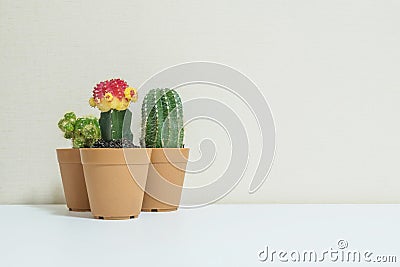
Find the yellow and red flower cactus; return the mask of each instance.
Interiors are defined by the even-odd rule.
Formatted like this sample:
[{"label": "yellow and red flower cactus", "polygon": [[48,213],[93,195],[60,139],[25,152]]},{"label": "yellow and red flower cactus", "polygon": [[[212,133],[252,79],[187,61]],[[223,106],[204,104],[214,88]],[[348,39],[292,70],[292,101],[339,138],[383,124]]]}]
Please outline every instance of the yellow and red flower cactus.
[{"label": "yellow and red flower cactus", "polygon": [[129,106],[131,102],[137,102],[137,90],[134,88],[129,86],[126,81],[118,78],[101,82],[95,86],[93,92],[93,97],[89,98],[89,103],[92,107],[96,107],[102,112],[106,112],[112,109],[119,110],[126,110]]}]

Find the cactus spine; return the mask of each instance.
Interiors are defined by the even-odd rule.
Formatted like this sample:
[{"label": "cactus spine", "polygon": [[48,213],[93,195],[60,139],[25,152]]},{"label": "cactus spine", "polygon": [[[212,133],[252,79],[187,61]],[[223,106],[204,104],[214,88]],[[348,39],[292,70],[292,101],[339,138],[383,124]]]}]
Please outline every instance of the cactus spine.
[{"label": "cactus spine", "polygon": [[175,90],[171,89],[152,89],[147,94],[144,99],[142,106],[142,120],[141,143],[141,147],[158,148],[164,147],[175,148],[179,148],[183,147],[184,130],[183,127],[183,108],[181,98]]}]

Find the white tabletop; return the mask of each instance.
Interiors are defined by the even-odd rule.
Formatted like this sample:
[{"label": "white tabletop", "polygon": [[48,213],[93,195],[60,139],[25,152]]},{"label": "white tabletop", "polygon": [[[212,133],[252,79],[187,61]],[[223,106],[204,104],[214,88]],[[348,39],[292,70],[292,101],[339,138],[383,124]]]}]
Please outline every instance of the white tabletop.
[{"label": "white tabletop", "polygon": [[[69,212],[64,205],[20,206],[4,205],[0,207],[0,266],[8,267],[17,266],[47,266],[56,267],[97,266],[256,266],[271,265],[271,257],[264,262],[259,261],[259,253],[268,246],[269,251],[275,250],[294,251],[314,250],[320,253],[331,248],[338,250],[338,240],[344,240],[348,245],[347,250],[370,251],[377,255],[397,256],[397,263],[386,263],[385,266],[399,266],[400,258],[400,205],[216,205],[196,209],[181,209],[175,212],[165,213],[141,213],[138,219],[123,221],[109,221],[93,219],[89,213],[81,213]],[[279,266],[320,266],[320,263],[281,263],[275,258],[273,263]],[[335,262],[335,266],[355,266],[351,263]],[[367,266],[382,266],[384,265],[370,262]]]}]

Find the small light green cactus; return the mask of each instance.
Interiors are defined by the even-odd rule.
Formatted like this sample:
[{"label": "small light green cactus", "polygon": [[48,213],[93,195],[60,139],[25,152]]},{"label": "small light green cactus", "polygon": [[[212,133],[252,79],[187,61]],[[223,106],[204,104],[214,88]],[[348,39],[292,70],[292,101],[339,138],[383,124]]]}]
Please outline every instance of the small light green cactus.
[{"label": "small light green cactus", "polygon": [[172,89],[152,89],[147,94],[144,99],[142,106],[142,121],[141,144],[142,147],[155,148],[159,148],[163,147],[170,148],[179,148],[183,147],[184,130],[183,127],[183,108],[181,99],[178,93]]},{"label": "small light green cactus", "polygon": [[71,139],[74,148],[88,148],[92,146],[94,142],[100,139],[100,129],[98,119],[90,116],[86,117],[77,118],[74,112],[69,112],[64,115],[64,117],[58,122],[58,126],[61,131],[64,132],[64,137],[67,139]]}]

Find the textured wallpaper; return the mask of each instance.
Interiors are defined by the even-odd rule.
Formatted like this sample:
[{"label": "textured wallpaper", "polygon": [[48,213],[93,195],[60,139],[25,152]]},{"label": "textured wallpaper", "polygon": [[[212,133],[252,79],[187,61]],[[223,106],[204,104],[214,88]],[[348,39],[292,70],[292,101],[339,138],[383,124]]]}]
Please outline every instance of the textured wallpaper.
[{"label": "textured wallpaper", "polygon": [[[0,0],[0,99],[2,107],[0,149],[0,204],[29,203],[63,203],[64,199],[54,148],[70,146],[57,128],[57,121],[65,111],[73,110],[80,115],[88,114],[99,115],[87,103],[92,87],[99,81],[114,77],[126,79],[132,86],[138,86],[154,73],[174,64],[196,60],[214,61],[232,66],[249,76],[260,88],[270,104],[276,122],[277,144],[276,157],[269,178],[257,193],[249,195],[247,190],[256,166],[257,150],[260,144],[258,129],[249,121],[248,130],[254,137],[250,144],[251,157],[248,170],[241,183],[220,202],[231,203],[400,203],[398,162],[400,147],[400,127],[398,122],[400,91],[400,32],[400,3],[392,1],[310,1],[160,1],[92,1],[12,1]],[[229,158],[229,151],[224,134],[217,126],[200,124],[189,125],[186,136],[188,142],[194,144],[209,134],[214,136],[221,146],[220,156],[211,170],[199,176],[188,175],[185,183],[195,185],[212,181],[222,171]],[[242,108],[235,98],[208,86],[198,86],[182,91],[182,98],[189,99],[198,95],[212,95],[241,110]],[[197,147],[192,147],[192,158],[200,155]],[[246,119],[247,113],[243,110],[242,117]]]}]

